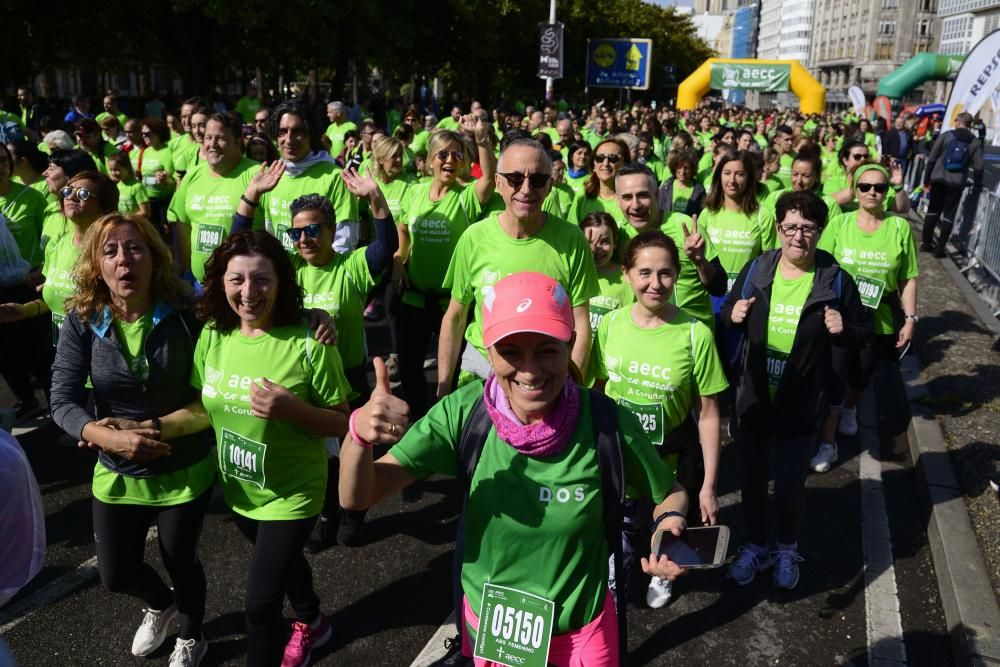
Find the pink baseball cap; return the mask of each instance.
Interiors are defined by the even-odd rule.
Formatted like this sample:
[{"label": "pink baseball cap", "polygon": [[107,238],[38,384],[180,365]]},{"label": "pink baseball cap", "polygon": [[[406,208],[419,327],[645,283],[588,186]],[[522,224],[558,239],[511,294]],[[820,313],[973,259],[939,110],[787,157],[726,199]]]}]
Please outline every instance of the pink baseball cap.
[{"label": "pink baseball cap", "polygon": [[482,307],[483,343],[485,347],[490,347],[500,340],[512,334],[529,332],[542,334],[565,342],[571,339],[574,327],[574,319],[569,296],[560,283],[549,276],[535,272],[520,272],[508,276],[487,288]]}]

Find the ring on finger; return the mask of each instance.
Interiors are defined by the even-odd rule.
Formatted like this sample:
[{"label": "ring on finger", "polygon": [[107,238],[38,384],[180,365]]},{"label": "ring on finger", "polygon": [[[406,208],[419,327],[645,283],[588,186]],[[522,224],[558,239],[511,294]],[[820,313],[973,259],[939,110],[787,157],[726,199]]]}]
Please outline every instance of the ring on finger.
[{"label": "ring on finger", "polygon": [[390,425],[390,431],[389,431],[391,435],[395,436],[397,432],[397,427],[394,423]]}]

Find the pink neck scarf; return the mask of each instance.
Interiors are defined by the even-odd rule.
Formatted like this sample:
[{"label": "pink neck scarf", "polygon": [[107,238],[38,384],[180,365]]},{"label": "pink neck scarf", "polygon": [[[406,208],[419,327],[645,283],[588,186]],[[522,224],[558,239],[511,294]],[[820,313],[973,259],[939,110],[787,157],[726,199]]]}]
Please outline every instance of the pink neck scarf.
[{"label": "pink neck scarf", "polygon": [[556,403],[555,407],[542,421],[531,424],[523,424],[512,410],[508,399],[500,387],[495,376],[491,374],[485,385],[484,401],[499,438],[523,454],[536,458],[546,457],[559,453],[564,449],[576,427],[580,409],[580,400],[577,386],[571,377],[567,376],[562,392]]}]

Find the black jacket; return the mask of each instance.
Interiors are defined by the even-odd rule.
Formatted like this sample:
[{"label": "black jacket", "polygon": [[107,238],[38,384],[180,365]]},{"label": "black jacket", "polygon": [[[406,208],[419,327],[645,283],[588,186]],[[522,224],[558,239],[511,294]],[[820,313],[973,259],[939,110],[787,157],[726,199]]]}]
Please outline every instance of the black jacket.
[{"label": "black jacket", "polygon": [[880,133],[881,147],[883,155],[908,160],[913,154],[914,146],[913,134],[905,130],[901,131],[907,136],[906,148],[903,152],[900,131],[895,128],[891,128]]},{"label": "black jacket", "polygon": [[[79,439],[86,423],[106,417],[120,417],[140,421],[169,414],[197,398],[199,394],[190,384],[194,350],[201,326],[190,312],[175,310],[165,304],[157,304],[153,316],[153,327],[146,340],[144,348],[149,367],[149,380],[144,384],[130,371],[109,312],[91,324],[84,323],[74,310],[68,313],[60,332],[55,360],[52,366],[51,411],[53,420],[68,434]],[[172,440],[171,454],[146,463],[137,463],[102,451],[99,455],[101,464],[114,472],[133,477],[149,477],[182,469],[201,460],[208,454],[212,440],[211,429]],[[95,415],[85,408],[85,383],[89,374],[94,390]]]},{"label": "black jacket", "polygon": [[[704,205],[704,200],[706,196],[706,192],[704,186],[696,180],[693,187],[691,196],[687,203],[686,209],[680,212],[690,216],[699,215]],[[664,182],[659,191],[660,210],[668,214],[674,212],[672,198],[672,186],[675,180],[675,177],[670,177]]]},{"label": "black jacket", "polygon": [[[924,185],[946,185],[952,187],[964,188],[970,167],[975,188],[981,187],[984,167],[983,143],[971,130],[959,127],[954,130],[942,133],[935,141],[927,162],[924,173]],[[953,137],[969,143],[967,151],[967,160],[965,168],[960,171],[952,172],[945,170],[943,157]]]},{"label": "black jacket", "polygon": [[[751,279],[752,289],[750,294],[756,298],[745,321],[738,325],[731,321],[732,308],[742,294],[750,263],[743,268],[723,306],[721,314],[724,325],[745,331],[746,347],[737,372],[736,395],[736,412],[741,426],[785,436],[816,434],[827,407],[828,391],[836,376],[843,377],[843,370],[837,367],[847,361],[847,354],[834,354],[835,347],[851,350],[861,349],[873,334],[872,316],[861,303],[855,283],[849,274],[840,268],[831,254],[817,250],[814,284],[801,313],[792,348],[772,404],[768,387],[767,358],[767,336],[771,290],[781,250],[771,250],[760,255]],[[836,336],[829,334],[825,325],[825,306],[838,302],[835,284],[839,272],[841,283],[839,307],[844,323],[844,331]]]}]

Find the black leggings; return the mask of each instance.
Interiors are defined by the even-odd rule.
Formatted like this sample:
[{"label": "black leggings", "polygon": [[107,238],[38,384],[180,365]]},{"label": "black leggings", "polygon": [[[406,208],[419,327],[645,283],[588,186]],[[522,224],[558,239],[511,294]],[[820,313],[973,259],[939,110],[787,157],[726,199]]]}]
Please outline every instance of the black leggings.
[{"label": "black leggings", "polygon": [[773,436],[765,429],[744,428],[740,426],[736,439],[741,452],[743,474],[742,487],[742,506],[748,542],[767,547],[769,534],[768,507],[768,483],[772,455],[774,460],[775,504],[777,523],[776,537],[778,542],[784,544],[795,544],[798,540],[805,509],[805,486],[810,458],[814,453],[819,428],[813,435],[788,437]]},{"label": "black leggings", "polygon": [[[5,351],[0,357],[0,373],[17,399],[29,403],[34,399],[34,392],[31,381],[32,375],[48,396],[51,374],[51,365],[54,353],[51,337],[51,316],[46,313],[16,322],[0,324],[0,348]],[[0,303],[27,303],[38,298],[38,294],[26,282],[13,287],[0,287]],[[29,312],[34,313],[35,306],[29,306]]]},{"label": "black leggings", "polygon": [[[205,573],[197,556],[197,547],[205,512],[211,496],[211,488],[193,500],[179,505],[160,507],[125,504],[108,504],[94,498],[92,516],[99,571],[103,585],[110,591],[139,597],[149,609],[163,610],[176,602],[181,624],[180,637],[184,639],[201,639],[206,591]],[[171,591],[157,572],[144,559],[146,538],[149,525],[155,519],[157,525],[160,554],[175,589]]]},{"label": "black leggings", "polygon": [[247,665],[251,667],[279,665],[282,659],[285,635],[282,620],[284,597],[288,597],[299,621],[309,623],[315,620],[320,612],[320,601],[313,588],[311,568],[303,554],[303,548],[316,521],[316,517],[296,520],[274,521],[257,521],[235,513],[236,525],[254,546],[246,590],[245,611],[247,626]]},{"label": "black leggings", "polygon": [[431,336],[440,331],[443,314],[439,301],[434,297],[428,295],[424,309],[402,302],[399,307],[399,320],[401,324],[399,346],[399,368],[402,394],[410,409],[410,418],[415,421],[424,415],[429,408],[428,389],[424,368],[424,362]]}]

